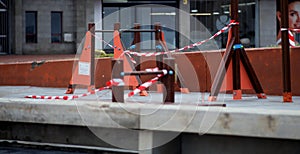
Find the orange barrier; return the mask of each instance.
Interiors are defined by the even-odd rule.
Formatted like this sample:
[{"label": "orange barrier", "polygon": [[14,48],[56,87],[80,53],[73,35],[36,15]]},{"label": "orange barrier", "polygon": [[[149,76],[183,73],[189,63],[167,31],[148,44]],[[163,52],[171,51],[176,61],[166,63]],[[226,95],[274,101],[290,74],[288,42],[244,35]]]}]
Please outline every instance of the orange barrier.
[{"label": "orange barrier", "polygon": [[69,83],[68,90],[67,88],[66,94],[73,94],[75,90],[75,85],[83,85],[88,86],[88,91],[91,91],[93,86],[91,82],[91,72],[94,70],[91,70],[91,62],[92,44],[91,39],[92,41],[92,35],[90,31],[89,31],[86,33],[84,45],[80,56],[79,61],[76,61],[75,64],[71,79]]},{"label": "orange barrier", "polygon": [[[134,67],[130,60],[130,58],[126,55],[124,54],[124,50],[125,50],[120,37],[120,33],[119,31],[120,27],[120,23],[115,23],[114,28],[113,36],[114,48],[114,58],[117,59],[124,59],[123,63],[124,67],[124,71],[129,72],[134,70]],[[124,81],[125,85],[135,87],[139,85],[140,84],[138,80],[141,80],[136,76],[126,76],[125,78],[124,76]]]}]

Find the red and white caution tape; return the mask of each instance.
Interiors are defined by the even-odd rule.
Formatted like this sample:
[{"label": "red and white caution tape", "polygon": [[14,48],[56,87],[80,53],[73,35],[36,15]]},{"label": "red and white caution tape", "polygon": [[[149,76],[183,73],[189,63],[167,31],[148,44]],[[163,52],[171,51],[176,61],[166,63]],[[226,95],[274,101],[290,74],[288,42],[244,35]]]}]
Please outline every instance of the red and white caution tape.
[{"label": "red and white caution tape", "polygon": [[[132,91],[129,94],[128,92],[128,97],[130,97],[139,93],[149,87],[154,83],[157,81],[158,81],[159,78],[167,74],[168,73],[167,70],[164,69],[162,74],[158,74],[157,76],[150,80],[144,83],[137,88]],[[147,69],[145,70],[150,72],[153,71],[158,71],[158,68],[153,68],[155,69]]]},{"label": "red and white caution tape", "polygon": [[[287,28],[281,28],[281,31],[287,31],[288,30],[288,36],[289,40],[290,46],[295,47],[296,45],[295,37],[294,36],[292,32],[292,31],[295,32],[300,32],[300,29],[289,29],[289,31]],[[281,37],[280,39],[277,43],[277,44],[281,43]]]},{"label": "red and white caution tape", "polygon": [[300,31],[300,29],[297,29],[289,28],[290,31],[299,33]]},{"label": "red and white caution tape", "polygon": [[155,56],[171,53],[178,52],[199,46],[215,38],[221,34],[223,33],[234,25],[238,25],[240,23],[236,22],[234,21],[236,20],[231,20],[229,24],[220,30],[212,36],[209,38],[205,40],[203,40],[199,42],[197,42],[193,44],[183,47],[182,48],[170,51],[160,52],[147,53],[133,52],[128,50],[124,51],[125,54],[129,54],[137,56],[144,56],[146,57]]},{"label": "red and white caution tape", "polygon": [[292,32],[290,31],[288,31],[289,42],[292,47],[295,47],[296,45],[295,38]]},{"label": "red and white caution tape", "polygon": [[[232,19],[228,25],[224,27],[212,36],[209,38],[205,40],[200,41],[190,45],[183,47],[182,48],[170,51],[160,52],[142,53],[138,52],[134,52],[130,50],[125,50],[121,56],[123,56],[123,54],[126,54],[130,59],[133,63],[136,63],[130,55],[139,56],[143,56],[148,57],[153,56],[157,56],[171,53],[178,52],[199,46],[215,38],[226,31],[234,25],[238,25],[239,23]],[[108,43],[102,39],[95,35],[93,36],[95,37],[106,44],[107,45],[113,49],[118,47],[112,45]],[[299,30],[300,32],[300,29]]]},{"label": "red and white caution tape", "polygon": [[78,95],[73,95],[67,96],[69,95],[61,96],[47,96],[31,95],[25,96],[25,98],[40,99],[44,99],[55,100],[59,99],[64,100],[70,100],[78,98],[87,96],[92,94],[96,94],[94,93],[105,90],[111,88],[111,86],[125,85],[124,84],[124,83],[122,79],[113,79],[107,82],[105,87],[102,87],[95,90],[91,92],[86,93]]},{"label": "red and white caution tape", "polygon": [[110,87],[113,86],[124,86],[124,82],[123,79],[118,78],[114,78],[116,79],[113,79],[107,82],[106,85]]},{"label": "red and white caution tape", "polygon": [[145,71],[150,72],[154,72],[159,70],[158,67],[154,67],[156,68],[151,68],[145,69]]}]

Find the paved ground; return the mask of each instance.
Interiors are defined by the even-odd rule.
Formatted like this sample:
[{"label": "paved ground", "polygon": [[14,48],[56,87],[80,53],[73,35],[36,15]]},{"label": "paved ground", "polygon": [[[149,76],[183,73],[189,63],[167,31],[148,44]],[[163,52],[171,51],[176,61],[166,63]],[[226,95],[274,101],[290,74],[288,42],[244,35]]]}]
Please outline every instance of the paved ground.
[{"label": "paved ground", "polygon": [[[256,95],[244,94],[241,100],[232,100],[232,94],[220,94],[217,101],[212,104],[225,104],[229,107],[236,108],[246,108],[251,107],[267,109],[290,110],[300,110],[300,96],[293,96],[293,103],[282,103],[282,96],[267,96],[267,99],[257,99]],[[43,87],[21,86],[0,86],[0,98],[23,98],[28,95],[47,96],[73,96],[65,94],[66,88],[49,88]],[[175,97],[175,104],[195,105],[205,103],[203,104],[212,103],[208,101],[209,93],[202,93],[194,92],[187,94],[176,92]],[[163,100],[162,94],[155,91],[149,91],[149,96],[143,97],[138,95],[128,98],[127,95],[130,91],[124,91],[125,103],[134,103],[157,104],[162,104]],[[96,93],[95,95],[91,95],[84,97],[79,98],[78,100],[96,101],[107,102],[111,102],[111,90],[105,90]],[[76,89],[74,96],[86,93],[88,91],[85,89]],[[47,101],[46,99],[42,101]]]}]

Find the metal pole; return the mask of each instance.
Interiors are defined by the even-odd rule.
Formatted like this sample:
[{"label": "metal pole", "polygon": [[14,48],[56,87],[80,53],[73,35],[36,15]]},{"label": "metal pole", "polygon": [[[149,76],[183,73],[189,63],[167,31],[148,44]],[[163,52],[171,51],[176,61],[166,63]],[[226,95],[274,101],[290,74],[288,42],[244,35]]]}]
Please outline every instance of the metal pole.
[{"label": "metal pole", "polygon": [[[232,66],[233,84],[233,99],[238,100],[236,99],[241,99],[241,88],[240,69],[240,49],[234,50],[234,51],[232,59]],[[231,8],[230,6],[231,12],[230,10],[232,20],[235,20],[237,23],[238,21],[238,5],[239,1],[237,0],[231,0]],[[232,35],[235,39],[234,41],[234,45],[240,43],[239,32],[239,25],[234,25],[232,28]],[[233,50],[232,48],[231,50]]]},{"label": "metal pole", "polygon": [[91,75],[90,80],[90,85],[89,89],[88,87],[89,91],[93,91],[95,87],[94,79],[95,67],[95,36],[94,38],[95,34],[95,23],[89,23],[88,25],[88,29],[92,35],[91,36],[91,57],[90,62],[91,62],[90,66],[91,64],[90,68],[91,66],[90,75]]},{"label": "metal pole", "polygon": [[[116,78],[123,79],[123,75],[122,77],[120,73],[123,72],[123,60],[120,60],[112,59],[112,79],[118,79]],[[124,86],[122,85],[116,85],[118,86],[112,85],[112,102],[124,102]]]},{"label": "metal pole", "polygon": [[[173,103],[175,102],[175,98],[174,85],[175,78],[174,74],[165,74],[167,75],[163,76],[162,81],[165,86],[166,89],[163,92],[164,103]],[[169,71],[172,70],[170,71],[174,72],[175,62],[174,58],[164,58],[163,68]]]},{"label": "metal pole", "polygon": [[159,71],[154,71],[150,72],[146,71],[139,71],[125,72],[121,72],[121,76],[137,75],[139,76],[140,75],[154,75],[165,73],[161,70],[157,70]]},{"label": "metal pole", "polygon": [[289,23],[288,18],[288,1],[286,0],[280,0],[281,2],[281,28],[284,28],[281,30],[282,42],[282,60],[283,84],[283,102],[292,102],[291,85],[290,66],[290,50],[288,34]]},{"label": "metal pole", "polygon": [[[159,42],[161,42],[161,38],[162,32],[161,24],[157,22],[157,23],[154,24],[155,32],[155,40],[156,52],[162,52],[163,50],[162,44]],[[160,56],[156,56],[156,62],[157,66],[161,71],[163,68],[163,55],[158,55]],[[161,46],[161,49],[160,49],[156,47]]]}]

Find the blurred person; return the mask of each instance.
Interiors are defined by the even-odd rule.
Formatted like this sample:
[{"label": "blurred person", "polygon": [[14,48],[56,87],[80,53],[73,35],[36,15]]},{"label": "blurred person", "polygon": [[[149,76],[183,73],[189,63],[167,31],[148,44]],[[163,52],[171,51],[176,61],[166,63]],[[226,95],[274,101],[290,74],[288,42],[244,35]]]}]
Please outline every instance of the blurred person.
[{"label": "blurred person", "polygon": [[[288,12],[289,28],[294,29],[300,29],[300,0],[288,0]],[[280,29],[281,23],[281,13],[279,8],[281,7],[280,2],[280,0],[277,0],[277,10],[276,14],[279,24],[279,28],[277,36],[277,44],[280,45],[281,43],[281,27]],[[295,36],[294,32],[293,35]]]}]

